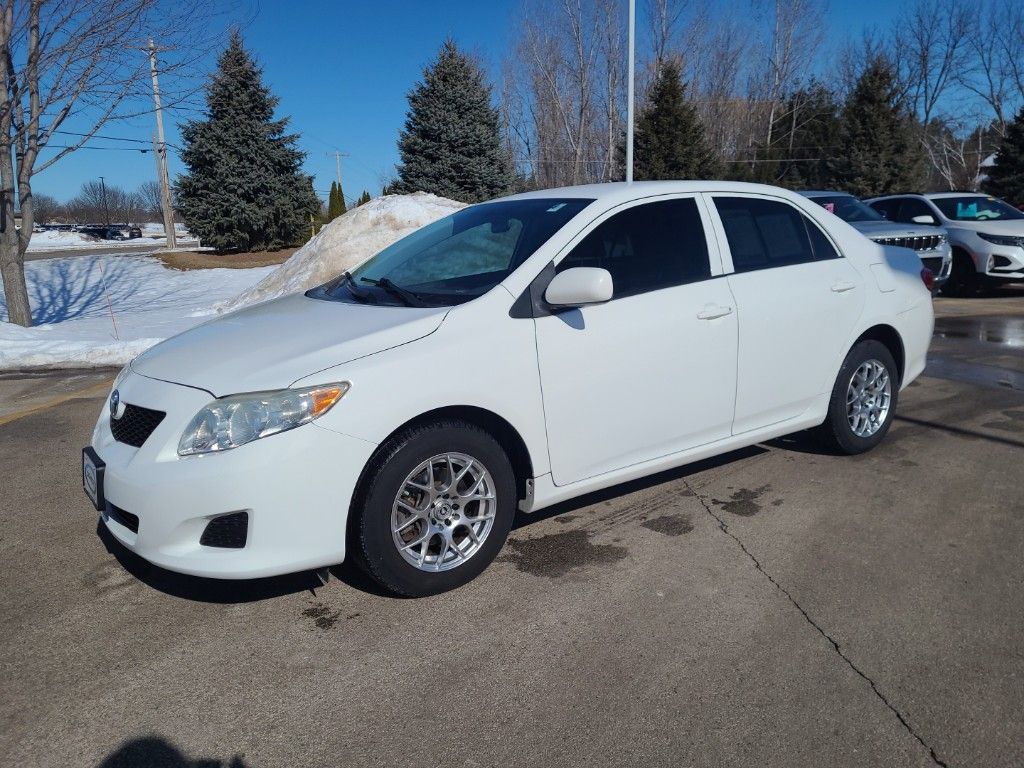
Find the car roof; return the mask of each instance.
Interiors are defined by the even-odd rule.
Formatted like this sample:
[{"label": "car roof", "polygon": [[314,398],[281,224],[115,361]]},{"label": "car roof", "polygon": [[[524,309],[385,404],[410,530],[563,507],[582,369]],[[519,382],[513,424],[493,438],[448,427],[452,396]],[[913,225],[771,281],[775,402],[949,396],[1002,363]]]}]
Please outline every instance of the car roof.
[{"label": "car roof", "polygon": [[770,185],[743,182],[688,180],[666,180],[662,181],[612,182],[537,190],[508,196],[498,199],[505,200],[546,199],[553,198],[581,198],[599,200],[608,204],[620,203],[657,195],[677,193],[714,192],[729,192],[761,194],[792,199],[800,197],[795,192]]},{"label": "car roof", "polygon": [[811,198],[821,196],[836,196],[857,197],[851,193],[835,190],[800,190],[798,193],[806,197]]},{"label": "car roof", "polygon": [[963,197],[980,197],[988,199],[994,196],[979,192],[954,192],[930,193],[923,196],[929,199],[962,198]]}]

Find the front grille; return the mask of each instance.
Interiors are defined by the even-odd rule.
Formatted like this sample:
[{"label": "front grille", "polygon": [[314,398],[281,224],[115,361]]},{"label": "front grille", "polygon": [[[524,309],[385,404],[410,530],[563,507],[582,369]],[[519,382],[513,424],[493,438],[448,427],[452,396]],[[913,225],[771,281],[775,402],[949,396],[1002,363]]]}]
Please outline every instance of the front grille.
[{"label": "front grille", "polygon": [[208,523],[200,539],[200,544],[205,546],[225,548],[244,548],[247,538],[248,513],[243,511],[220,516],[213,519]]},{"label": "front grille", "polygon": [[924,266],[931,270],[936,276],[940,276],[943,263],[943,259],[939,258],[923,258],[921,260]]},{"label": "front grille", "polygon": [[939,235],[930,235],[926,236],[890,237],[875,238],[874,242],[884,245],[909,248],[916,251],[928,251],[936,249],[943,241],[943,236]]},{"label": "front grille", "polygon": [[127,528],[134,533],[138,533],[139,523],[139,517],[120,508],[113,505],[108,502],[106,508],[106,513],[109,518]]},{"label": "front grille", "polygon": [[110,418],[110,426],[112,434],[117,441],[136,447],[141,447],[163,419],[167,413],[127,404],[123,413],[120,418]]}]

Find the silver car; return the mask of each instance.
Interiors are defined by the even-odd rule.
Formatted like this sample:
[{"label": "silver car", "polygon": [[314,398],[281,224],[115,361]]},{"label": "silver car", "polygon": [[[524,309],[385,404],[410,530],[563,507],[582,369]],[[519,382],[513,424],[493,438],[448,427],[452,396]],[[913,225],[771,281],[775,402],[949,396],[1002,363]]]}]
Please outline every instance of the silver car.
[{"label": "silver car", "polygon": [[904,194],[874,198],[866,202],[894,222],[912,221],[942,227],[946,233],[953,250],[953,271],[945,292],[957,295],[971,295],[979,289],[1004,282],[1024,280],[1024,213],[1000,199],[981,193],[950,192],[926,194]]},{"label": "silver car", "polygon": [[948,280],[952,269],[952,250],[944,231],[933,226],[923,226],[918,224],[889,221],[871,207],[850,194],[834,191],[803,191],[801,193],[848,223],[874,242],[884,245],[910,248],[916,252],[923,262],[935,275],[935,286],[939,287]]}]

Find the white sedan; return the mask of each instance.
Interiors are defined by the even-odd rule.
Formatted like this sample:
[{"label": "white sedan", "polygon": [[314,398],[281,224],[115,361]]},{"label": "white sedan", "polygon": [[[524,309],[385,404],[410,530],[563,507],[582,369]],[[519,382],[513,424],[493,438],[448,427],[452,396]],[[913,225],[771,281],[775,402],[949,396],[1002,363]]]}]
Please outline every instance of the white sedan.
[{"label": "white sedan", "polygon": [[83,455],[84,484],[108,529],[124,546],[165,569],[208,577],[251,578],[325,567],[353,557],[382,587],[403,595],[429,595],[461,585],[479,574],[502,548],[517,510],[527,513],[579,495],[807,428],[817,428],[828,443],[846,454],[869,450],[882,440],[894,417],[899,391],[922,372],[934,322],[927,272],[911,251],[876,245],[808,199],[776,187],[697,181],[597,185],[532,192],[473,206],[423,228],[322,287],[238,311],[167,340],[139,356],[120,374]]}]

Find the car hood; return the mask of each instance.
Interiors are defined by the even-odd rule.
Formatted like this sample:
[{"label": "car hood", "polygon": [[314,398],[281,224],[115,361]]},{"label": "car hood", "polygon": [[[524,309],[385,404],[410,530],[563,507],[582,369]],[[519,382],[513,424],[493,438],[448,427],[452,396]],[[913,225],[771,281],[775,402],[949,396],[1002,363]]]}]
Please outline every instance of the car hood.
[{"label": "car hood", "polygon": [[1011,236],[1024,236],[1024,219],[1019,220],[989,221],[968,222],[962,221],[950,222],[950,227],[969,231]]},{"label": "car hood", "polygon": [[870,239],[889,237],[924,237],[944,234],[944,230],[934,227],[885,221],[865,221],[861,222],[849,222],[853,227]]},{"label": "car hood", "polygon": [[298,294],[248,307],[203,324],[154,346],[133,361],[131,370],[147,377],[203,389],[218,397],[239,393],[285,388],[295,381],[325,369],[424,337],[438,328],[449,308],[415,308],[350,304],[336,301],[314,299]]}]

